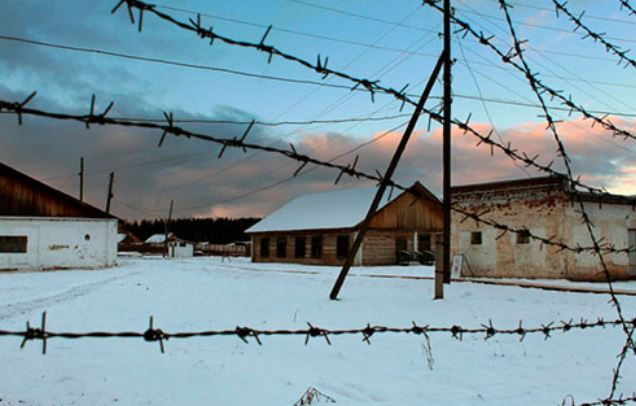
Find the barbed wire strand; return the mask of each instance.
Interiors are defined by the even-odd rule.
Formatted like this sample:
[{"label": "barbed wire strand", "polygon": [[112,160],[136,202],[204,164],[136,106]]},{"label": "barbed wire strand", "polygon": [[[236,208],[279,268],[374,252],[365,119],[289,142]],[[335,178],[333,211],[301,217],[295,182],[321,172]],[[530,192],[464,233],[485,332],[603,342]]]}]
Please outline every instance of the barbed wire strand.
[{"label": "barbed wire strand", "polygon": [[636,9],[633,8],[635,7],[632,7],[628,0],[619,0],[620,4],[620,9],[622,10],[623,8],[627,9],[630,15],[635,16],[636,16]]},{"label": "barbed wire strand", "polygon": [[[254,49],[268,54],[268,63],[275,56],[297,63],[322,75],[323,79],[331,75],[341,78],[354,83],[352,90],[359,89],[365,89],[370,93],[371,101],[375,100],[375,93],[382,93],[390,95],[402,102],[401,110],[406,103],[415,106],[416,102],[406,95],[407,84],[400,90],[379,85],[379,81],[365,78],[358,78],[343,72],[337,71],[327,67],[328,58],[322,59],[319,54],[315,64],[291,54],[283,52],[275,47],[265,44],[269,30],[267,30],[259,43],[242,41],[220,35],[211,29],[202,28],[200,16],[195,20],[189,19],[189,23],[180,21],[170,15],[157,10],[155,6],[139,0],[119,0],[112,12],[116,12],[122,5],[126,4],[131,22],[136,23],[132,10],[139,9],[139,16],[143,16],[143,12],[149,12],[163,20],[172,23],[178,27],[195,33],[203,39],[209,39],[211,44],[218,40],[229,45],[238,46]],[[455,119],[451,122],[466,134],[471,134],[479,139],[478,145],[485,144],[491,146],[491,154],[496,149],[505,154],[510,158],[545,173],[556,176],[563,176],[563,174],[551,168],[552,162],[546,165],[536,162],[540,155],[530,156],[512,147],[510,143],[504,145],[492,139],[493,131],[485,136],[469,126],[469,118],[465,122]],[[599,195],[599,199],[611,196],[607,191],[583,184],[579,179],[572,179],[573,184],[590,192]],[[611,123],[592,115],[584,109],[587,118],[595,117],[606,126],[614,129],[612,134],[621,134],[628,138],[636,138],[636,137],[627,131],[619,129]],[[444,119],[441,114],[424,108],[424,112],[428,114],[432,120],[443,123]],[[616,199],[631,204],[632,200],[614,194]],[[138,30],[142,29],[142,18],[138,19]],[[427,3],[434,0],[423,0]]]},{"label": "barbed wire strand", "polygon": [[[441,326],[419,325],[413,321],[411,325],[406,327],[393,327],[368,324],[361,328],[328,329],[315,326],[308,322],[308,327],[303,329],[258,329],[242,326],[231,329],[170,332],[155,327],[153,315],[149,319],[149,327],[144,331],[102,331],[80,332],[62,332],[50,331],[46,329],[47,313],[43,311],[39,327],[34,327],[27,321],[25,329],[21,330],[0,330],[0,337],[22,337],[20,347],[24,348],[29,341],[42,340],[42,353],[47,354],[47,340],[54,338],[70,339],[93,338],[142,338],[146,341],[159,343],[161,353],[165,352],[164,341],[171,339],[186,339],[199,337],[234,336],[249,344],[248,338],[253,338],[257,344],[262,345],[261,336],[304,336],[306,346],[311,338],[322,338],[331,346],[330,336],[361,335],[364,343],[371,344],[370,338],[376,334],[406,334],[425,335],[445,333],[461,341],[465,335],[483,336],[486,341],[495,336],[518,336],[521,343],[527,335],[543,335],[545,340],[552,337],[551,333],[560,332],[566,333],[570,331],[621,326],[622,321],[618,319],[614,320],[607,320],[600,318],[594,321],[589,321],[585,319],[564,321],[554,321],[535,327],[524,327],[521,320],[517,327],[501,329],[494,327],[491,319],[477,327],[464,327],[456,324],[451,326]],[[636,327],[636,318],[628,322]]]},{"label": "barbed wire strand", "polygon": [[575,25],[574,32],[575,32],[579,29],[583,30],[585,33],[582,38],[585,39],[590,38],[604,46],[606,51],[615,55],[619,58],[619,64],[623,64],[625,67],[630,66],[636,68],[636,60],[632,59],[628,54],[629,50],[625,51],[621,50],[620,47],[610,42],[606,38],[606,34],[593,31],[593,30],[583,23],[582,19],[584,15],[584,11],[577,16],[574,14],[566,7],[568,1],[560,2],[556,0],[552,0],[555,8],[557,19],[562,11]]},{"label": "barbed wire strand", "polygon": [[[575,103],[571,96],[565,97],[561,91],[556,90],[548,86],[535,76],[528,78],[541,90],[548,93],[552,99],[559,99],[562,105],[567,106],[570,110],[570,114],[576,111],[582,115],[585,119],[589,119],[611,132],[612,136],[620,136],[626,139],[636,139],[636,135],[629,131],[618,127],[608,119],[608,116],[599,117],[593,114],[582,106]],[[460,33],[469,34],[477,39],[479,43],[489,48],[493,51],[501,58],[503,62],[514,67],[525,75],[523,67],[518,63],[512,60],[512,56],[514,49],[504,52],[491,42],[495,35],[487,37],[482,33],[476,30],[467,22],[454,15],[451,15],[452,22],[460,27],[456,33]],[[436,3],[440,0],[422,0],[424,5],[428,5],[442,13],[443,9]]]},{"label": "barbed wire strand", "polygon": [[[163,145],[168,134],[178,137],[182,137],[214,143],[221,146],[218,158],[222,157],[227,148],[241,149],[244,153],[248,150],[262,151],[281,155],[301,163],[291,178],[298,175],[308,164],[312,164],[340,171],[334,183],[337,184],[344,175],[370,180],[378,183],[382,181],[382,175],[378,172],[373,174],[357,170],[358,155],[352,163],[347,165],[334,163],[335,159],[345,156],[371,143],[376,142],[379,137],[356,146],[350,151],[340,154],[335,158],[326,161],[298,152],[293,143],[289,144],[289,149],[278,148],[270,145],[264,145],[244,142],[250,131],[245,132],[241,138],[220,138],[197,132],[189,131],[175,125],[173,113],[163,112],[166,119],[165,124],[144,121],[140,122],[111,118],[107,116],[114,103],[110,103],[104,112],[96,114],[94,98],[91,99],[90,113],[84,115],[44,111],[37,109],[33,109],[25,106],[36,96],[34,92],[22,102],[11,102],[0,99],[0,111],[12,112],[18,116],[19,123],[23,123],[23,115],[29,115],[58,120],[69,120],[83,123],[89,128],[90,124],[107,125],[113,125],[136,128],[159,130],[163,131],[158,144]],[[565,250],[576,253],[589,252],[596,252],[597,246],[568,245],[554,236],[550,238],[537,235],[532,233],[524,227],[517,228],[508,226],[497,221],[484,218],[488,211],[478,213],[465,210],[455,206],[451,208],[463,216],[462,222],[470,219],[495,228],[499,230],[504,234],[508,232],[515,233],[524,232],[531,238],[545,245],[555,246],[558,250]],[[608,253],[627,253],[633,251],[635,247],[617,247],[609,243],[599,242],[598,248]],[[409,187],[391,180],[389,184],[391,188],[409,192]],[[636,199],[632,199],[618,195],[610,195],[620,199],[627,199],[631,204],[636,205]],[[386,135],[391,131],[382,133],[382,137]],[[565,175],[558,175],[566,180]],[[283,182],[276,182],[275,186]]]},{"label": "barbed wire strand", "polygon": [[[512,58],[518,58],[524,70],[530,86],[540,103],[543,107],[544,117],[557,145],[559,155],[561,156],[569,178],[573,179],[573,171],[571,167],[570,160],[565,147],[558,132],[555,121],[545,103],[542,93],[538,88],[535,82],[529,79],[538,75],[532,72],[526,61],[522,44],[528,41],[520,40],[517,34],[511,18],[508,5],[505,0],[500,0],[499,3],[506,19],[514,46],[514,53],[509,56]],[[593,252],[598,258],[602,268],[607,283],[610,296],[610,300],[615,309],[620,320],[625,320],[621,304],[615,294],[611,275],[600,247]],[[586,210],[585,205],[581,197],[575,191],[574,195],[579,206],[579,214],[583,223],[586,227],[589,237],[595,247],[598,247],[598,240],[591,220]],[[630,347],[636,356],[636,347],[632,339],[633,329],[629,327],[626,321],[621,324],[626,337],[626,347]],[[617,367],[613,371],[612,388],[608,400],[613,397],[619,379],[621,366],[624,359],[624,354],[619,360]]]}]

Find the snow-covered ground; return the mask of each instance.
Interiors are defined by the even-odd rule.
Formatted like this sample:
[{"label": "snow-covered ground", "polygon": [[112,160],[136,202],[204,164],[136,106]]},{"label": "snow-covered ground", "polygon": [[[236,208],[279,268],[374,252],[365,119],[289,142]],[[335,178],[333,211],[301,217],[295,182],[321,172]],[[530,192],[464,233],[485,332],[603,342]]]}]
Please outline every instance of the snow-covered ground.
[{"label": "snow-covered ground", "polygon": [[[49,340],[47,355],[42,355],[40,342],[30,342],[20,351],[18,338],[0,337],[0,405],[143,404],[188,405],[292,405],[311,386],[334,399],[340,405],[465,405],[557,405],[569,394],[579,403],[607,396],[616,356],[625,342],[619,327],[559,333],[545,342],[542,336],[527,336],[522,343],[516,337],[496,336],[485,342],[482,337],[466,336],[461,342],[446,335],[430,335],[434,364],[430,370],[421,335],[373,335],[370,346],[361,342],[361,336],[331,337],[331,347],[322,339],[312,339],[306,347],[302,337],[262,337],[263,345],[245,344],[234,336],[166,341],[166,354],[159,353],[158,344],[135,339]],[[0,329],[21,329],[27,319],[38,325],[41,312],[48,311],[47,328],[55,331],[146,330],[149,316],[154,315],[155,326],[166,331],[234,328],[238,325],[259,328],[305,328],[307,322],[325,328],[363,327],[366,323],[408,327],[414,319],[418,324],[477,327],[491,319],[495,327],[516,327],[521,318],[528,327],[554,320],[616,318],[604,295],[560,292],[458,282],[447,287],[444,301],[432,301],[432,280],[373,278],[354,276],[347,280],[338,302],[327,299],[338,268],[274,264],[252,264],[242,259],[226,262],[213,258],[166,260],[159,258],[119,258],[119,267],[100,271],[67,271],[0,274]],[[353,270],[353,274],[395,274],[432,275],[432,269],[424,267],[384,267]],[[623,368],[620,392],[636,392],[636,360],[630,355]],[[636,297],[621,296],[624,313],[632,317],[636,311]]]}]

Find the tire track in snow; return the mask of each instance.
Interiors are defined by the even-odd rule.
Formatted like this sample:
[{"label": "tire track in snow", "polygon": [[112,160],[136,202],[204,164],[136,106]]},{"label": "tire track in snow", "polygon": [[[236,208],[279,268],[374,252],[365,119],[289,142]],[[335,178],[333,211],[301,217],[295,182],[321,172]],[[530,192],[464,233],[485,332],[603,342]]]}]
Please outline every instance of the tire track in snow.
[{"label": "tire track in snow", "polygon": [[141,273],[138,271],[103,279],[98,281],[75,286],[62,292],[51,295],[9,304],[4,306],[0,309],[0,320],[3,320],[22,315],[44,307],[45,308],[57,304],[65,302],[84,296],[97,290],[115,281],[123,279]]}]

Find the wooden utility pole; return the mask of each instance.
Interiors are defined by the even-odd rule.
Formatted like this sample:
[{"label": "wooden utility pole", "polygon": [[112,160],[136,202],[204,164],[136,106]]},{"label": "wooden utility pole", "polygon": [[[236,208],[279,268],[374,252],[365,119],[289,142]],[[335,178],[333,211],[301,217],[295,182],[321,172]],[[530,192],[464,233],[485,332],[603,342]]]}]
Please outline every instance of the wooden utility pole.
[{"label": "wooden utility pole", "polygon": [[170,224],[173,208],[173,200],[171,200],[170,203],[169,213],[168,216],[167,221],[164,222],[164,256],[168,256],[169,252],[168,251],[168,244],[169,226],[169,222]]},{"label": "wooden utility pole", "polygon": [[106,207],[106,213],[110,213],[111,201],[114,195],[113,196],[113,192],[114,172],[111,172],[109,176],[109,182],[107,198]]},{"label": "wooden utility pole", "polygon": [[446,284],[450,283],[450,256],[451,234],[451,122],[452,118],[451,113],[452,98],[451,89],[451,83],[452,79],[451,70],[452,66],[451,49],[451,34],[450,23],[451,11],[450,0],[444,0],[444,53],[445,57],[443,78],[444,90],[443,98],[444,100],[443,123],[443,212],[444,218],[443,241],[443,280]]},{"label": "wooden utility pole", "polygon": [[80,166],[79,179],[80,177],[79,200],[83,202],[84,186],[84,157],[81,157],[80,162]]},{"label": "wooden utility pole", "polygon": [[439,58],[433,72],[430,77],[428,82],[415,109],[399,144],[385,173],[365,218],[360,227],[356,237],[330,294],[331,300],[336,300],[340,290],[352,265],[366,233],[370,225],[371,220],[375,214],[386,189],[390,182],[394,172],[405,149],[426,101],[438,76],[445,59],[443,52]]}]

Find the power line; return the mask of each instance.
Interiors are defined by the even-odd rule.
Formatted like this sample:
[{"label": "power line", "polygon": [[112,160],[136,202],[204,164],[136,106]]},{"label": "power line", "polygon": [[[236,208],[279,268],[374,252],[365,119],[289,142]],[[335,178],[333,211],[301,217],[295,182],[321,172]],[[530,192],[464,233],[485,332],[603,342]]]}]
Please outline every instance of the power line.
[{"label": "power line", "polygon": [[[340,89],[349,91],[353,90],[349,86],[309,80],[259,74],[207,65],[196,64],[129,54],[94,48],[81,47],[10,36],[0,35],[0,40],[3,40],[77,52],[91,53],[119,58],[170,65],[187,68],[204,70],[262,79]],[[261,121],[255,122],[255,124],[266,126],[295,125],[322,124],[334,124],[341,122],[354,121],[351,119],[338,119],[334,120],[284,121],[270,123]],[[454,97],[478,100],[481,99],[488,102],[504,104],[514,104],[520,106],[539,108],[539,105],[511,100],[503,100],[495,98],[479,98],[475,96],[459,94],[455,94]],[[195,124],[200,123],[223,124],[249,124],[250,121],[195,119],[175,119],[174,122]],[[608,114],[627,117],[635,117],[636,113],[595,110],[589,110],[590,113],[599,114]],[[134,118],[139,121],[159,122],[165,120],[157,118]],[[612,83],[611,85],[621,87],[636,87],[636,85],[616,83]],[[383,117],[378,119],[360,120],[361,121],[383,121]],[[565,111],[570,111],[566,108],[553,107]],[[600,82],[609,86],[609,82]],[[354,91],[366,91],[358,88]],[[441,98],[438,96],[431,96],[431,98]],[[585,81],[585,79],[577,78],[577,80]],[[560,78],[567,79],[562,76],[556,76]]]}]

